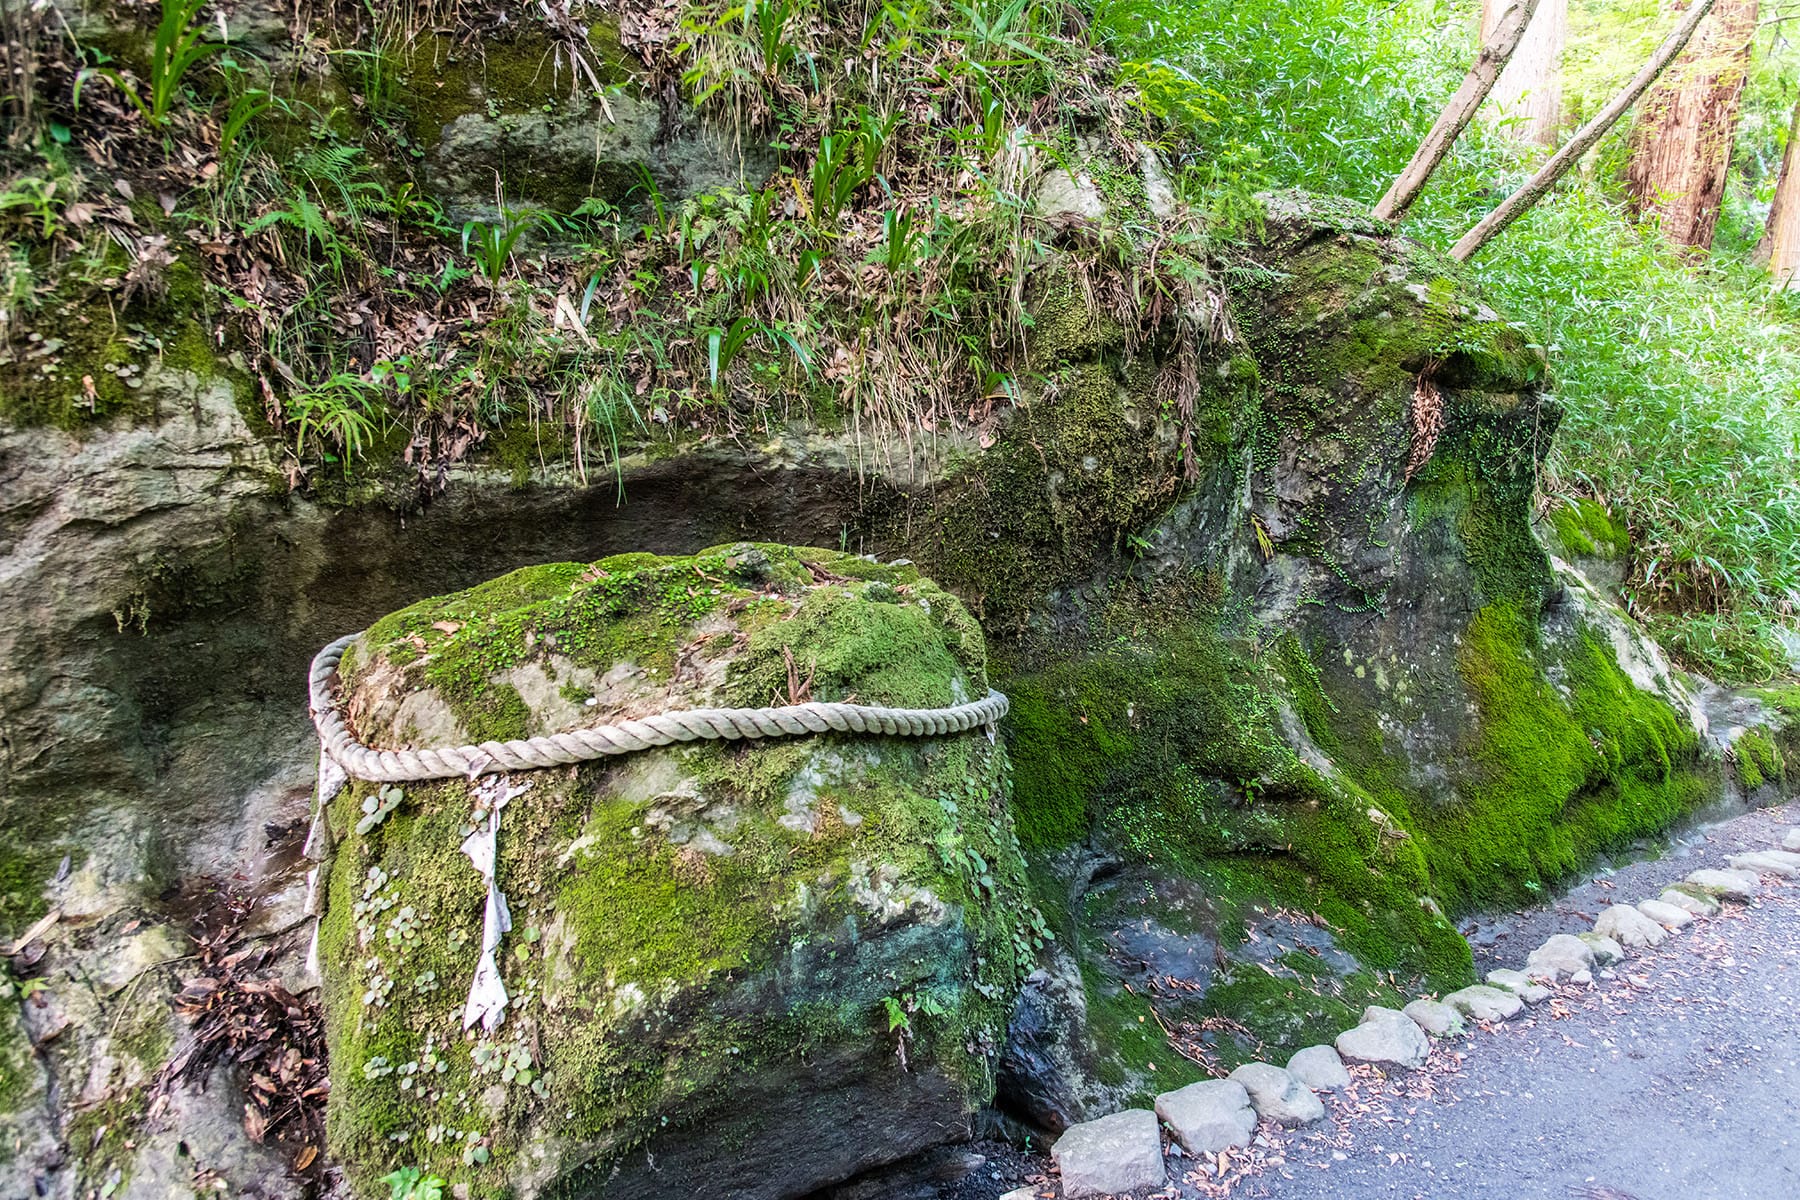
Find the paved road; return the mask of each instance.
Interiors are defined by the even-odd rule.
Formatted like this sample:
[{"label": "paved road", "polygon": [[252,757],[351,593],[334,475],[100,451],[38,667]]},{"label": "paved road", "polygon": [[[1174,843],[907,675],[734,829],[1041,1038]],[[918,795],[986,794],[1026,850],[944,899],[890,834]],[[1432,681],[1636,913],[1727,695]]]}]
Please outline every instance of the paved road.
[{"label": "paved road", "polygon": [[[1228,1198],[1235,1200],[1800,1200],[1800,883],[1768,880],[1756,904],[1736,905],[1631,957],[1587,988],[1564,983],[1552,1001],[1438,1050],[1427,1070],[1388,1077],[1359,1066],[1352,1092],[1327,1100],[1331,1120],[1299,1134],[1260,1129],[1256,1146],[1225,1161],[1169,1158],[1172,1188],[1133,1200]],[[1551,934],[1586,931],[1606,906],[1649,898],[1698,867],[1723,867],[1729,854],[1774,847],[1800,819],[1800,801],[1688,830],[1637,861],[1596,871],[1543,907],[1485,918],[1466,926],[1480,969],[1523,966],[1526,955]],[[1045,1160],[985,1143],[980,1170],[934,1195],[940,1200],[985,1200],[1027,1179],[1054,1195]]]},{"label": "paved road", "polygon": [[[1800,886],[1771,884],[1758,904],[1737,907],[1631,958],[1588,990],[1565,987],[1555,1004],[1463,1041],[1460,1055],[1413,1079],[1365,1079],[1354,1098],[1336,1105],[1334,1127],[1261,1148],[1262,1170],[1231,1188],[1231,1196],[1297,1200],[1417,1197],[1426,1200],[1789,1200],[1800,1197]],[[1547,911],[1523,918],[1531,938],[1501,937],[1523,956],[1526,942],[1581,927],[1574,918],[1614,900],[1637,900],[1699,865],[1719,865],[1727,851],[1772,845],[1796,812],[1772,810],[1748,815],[1688,839],[1675,856],[1600,876]]]}]

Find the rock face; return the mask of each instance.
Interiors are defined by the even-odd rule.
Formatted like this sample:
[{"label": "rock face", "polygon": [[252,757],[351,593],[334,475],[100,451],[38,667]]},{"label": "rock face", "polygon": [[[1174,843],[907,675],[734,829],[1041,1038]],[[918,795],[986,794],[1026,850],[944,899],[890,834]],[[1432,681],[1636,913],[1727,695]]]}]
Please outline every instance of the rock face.
[{"label": "rock face", "polygon": [[1086,993],[1075,961],[1058,946],[1049,947],[1041,960],[1048,964],[1032,971],[1025,979],[1009,1027],[1005,1050],[999,1067],[998,1088],[1009,1108],[1039,1128],[1058,1133],[1085,1118],[1098,1096],[1080,1088],[1088,1079]]},{"label": "rock face", "polygon": [[[299,883],[264,833],[299,821],[312,768],[300,681],[311,650],[393,608],[527,563],[646,547],[683,553],[744,535],[833,544],[843,535],[916,560],[975,608],[995,647],[995,679],[1017,702],[1006,728],[1016,822],[1033,864],[1070,897],[1058,955],[1011,966],[1047,972],[1015,1023],[1002,1100],[1048,1129],[1147,1095],[1186,1070],[1146,1028],[1138,978],[1165,967],[1186,986],[1172,1006],[1242,1015],[1272,1049],[1306,1046],[1342,1031],[1388,971],[1442,990],[1471,982],[1469,953],[1444,913],[1514,898],[1610,845],[1678,820],[1712,786],[1682,687],[1639,631],[1539,547],[1529,523],[1532,481],[1557,413],[1540,389],[1542,358],[1440,259],[1333,205],[1279,197],[1253,256],[1268,271],[1195,293],[1215,327],[1134,329],[1085,304],[1059,252],[1028,281],[1035,331],[1020,374],[1042,390],[997,416],[991,447],[945,435],[927,450],[804,427],[752,449],[671,441],[620,465],[630,503],[538,470],[517,490],[472,467],[420,512],[415,473],[389,463],[325,505],[289,490],[250,383],[203,350],[144,368],[144,411],[70,432],[42,424],[0,432],[0,734],[0,856],[8,933],[59,903],[102,958],[147,899],[183,878],[249,873],[276,913],[290,911]],[[480,139],[500,147],[508,205],[551,201],[584,168],[558,130],[593,128],[552,78],[516,104],[498,52],[478,72],[444,60],[444,105],[417,104],[415,138],[451,208],[491,207]],[[397,715],[399,735],[528,727],[584,708],[523,667],[473,701],[454,687]],[[668,144],[640,153],[647,111],[622,105],[595,195],[617,198],[633,156],[669,196],[759,167],[712,153],[705,129],[674,124]],[[732,838],[673,803],[644,834],[705,867]],[[1437,394],[1445,431],[1415,471],[1409,434],[1414,396]],[[1141,882],[1159,933],[1138,938],[1104,889]],[[58,1057],[49,1097],[77,1097],[95,1064],[84,1051]],[[517,1115],[424,1124],[505,1140]],[[571,684],[633,700],[638,677]],[[802,805],[780,829],[798,838],[816,818]],[[1230,860],[1230,887],[1212,886],[1207,864]],[[888,881],[857,876],[852,891],[880,896]],[[961,1112],[968,1094],[951,1088],[940,1112]],[[171,977],[139,998],[162,1001],[180,982]],[[412,1130],[403,1112],[378,1136]]]},{"label": "rock face", "polygon": [[[475,214],[497,221],[497,206],[568,214],[595,198],[617,208],[650,203],[653,194],[667,204],[728,185],[760,186],[777,164],[774,149],[744,132],[699,119],[688,105],[656,94],[633,78],[642,65],[620,48],[617,17],[609,17],[586,29],[585,47],[527,24],[468,47],[441,35],[423,38],[405,84],[411,96],[407,130],[424,155],[423,174],[432,191],[458,219]],[[612,89],[604,104],[593,96],[590,82]],[[496,178],[504,181],[504,194],[496,197]]]},{"label": "rock face", "polygon": [[[794,1197],[961,1135],[992,1090],[995,1061],[1034,940],[1022,865],[1004,801],[1004,752],[979,731],[936,739],[838,735],[664,748],[582,766],[464,782],[406,784],[396,807],[371,784],[347,788],[329,812],[336,847],[320,944],[334,1081],[329,1118],[333,1153],[364,1183],[391,1167],[395,1139],[409,1140],[408,1162],[474,1187],[497,1171],[527,1197],[604,1179],[608,1197],[666,1195],[666,1175],[712,1179],[720,1196]],[[913,571],[830,552],[744,544],[675,560],[642,555],[534,568],[385,617],[365,634],[343,676],[348,715],[364,744],[392,747],[518,738],[673,709],[788,703],[794,696],[937,708],[987,693],[982,635],[959,602]],[[457,846],[504,795],[497,877],[513,918],[498,958],[510,1004],[498,1028],[466,1040],[462,1008],[478,961],[484,884]]]}]

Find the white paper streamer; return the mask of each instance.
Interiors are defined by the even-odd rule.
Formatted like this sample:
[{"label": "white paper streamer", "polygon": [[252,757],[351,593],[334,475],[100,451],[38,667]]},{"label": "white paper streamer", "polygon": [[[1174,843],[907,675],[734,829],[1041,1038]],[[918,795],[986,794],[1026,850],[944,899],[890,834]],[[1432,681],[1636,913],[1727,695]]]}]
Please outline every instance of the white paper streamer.
[{"label": "white paper streamer", "polygon": [[497,839],[501,812],[511,798],[528,790],[529,785],[513,786],[506,775],[484,779],[475,789],[477,802],[487,810],[460,848],[488,883],[480,956],[464,1011],[463,1028],[467,1030],[479,1022],[489,1035],[503,1023],[509,999],[495,956],[503,935],[513,928],[509,908],[496,879]]},{"label": "white paper streamer", "polygon": [[[345,771],[321,749],[319,756],[311,824],[302,851],[303,856],[314,863],[323,864],[330,858],[333,848],[326,808],[349,780]],[[322,917],[324,908],[322,884],[323,871],[316,867],[308,873],[303,912],[315,918]],[[317,924],[316,920],[308,955],[308,968],[317,978]]]}]

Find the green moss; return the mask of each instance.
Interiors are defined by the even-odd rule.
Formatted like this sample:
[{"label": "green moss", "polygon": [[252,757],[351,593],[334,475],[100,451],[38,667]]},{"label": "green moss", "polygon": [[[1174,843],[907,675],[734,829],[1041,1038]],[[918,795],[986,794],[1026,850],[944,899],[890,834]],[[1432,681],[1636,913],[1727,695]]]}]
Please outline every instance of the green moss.
[{"label": "green moss", "polygon": [[[514,776],[533,789],[507,808],[498,870],[515,918],[501,968],[516,1004],[498,1035],[465,1043],[454,1010],[467,990],[482,899],[476,876],[452,853],[470,822],[471,789],[461,782],[412,788],[387,821],[338,849],[321,937],[334,1076],[330,1123],[333,1148],[363,1182],[402,1160],[456,1181],[491,1187],[499,1169],[462,1161],[473,1145],[502,1165],[547,1128],[586,1150],[600,1173],[625,1150],[694,1124],[722,1143],[753,1136],[757,1104],[742,1104],[746,1079],[784,1079],[804,1049],[875,1076],[898,1069],[883,1001],[913,1005],[907,1050],[916,1072],[930,1065],[978,1105],[992,1092],[991,1062],[1033,948],[1024,866],[1007,817],[1004,753],[977,735],[934,740],[829,737],[669,748],[564,771]],[[985,652],[977,627],[957,602],[914,571],[828,552],[740,544],[674,560],[641,555],[527,570],[377,621],[348,671],[353,682],[381,669],[432,683],[454,707],[526,700],[494,677],[521,664],[572,658],[600,670],[626,650],[672,685],[694,668],[715,673],[725,702],[786,698],[791,668],[816,696],[905,705],[942,705],[986,691]],[[922,922],[894,933],[870,912],[881,903],[942,905],[944,931]],[[331,820],[347,834],[367,792],[359,786],[338,799]],[[524,1066],[508,1085],[475,1057],[487,1047]],[[428,977],[441,986],[418,1000],[410,991]],[[397,915],[417,932],[388,937]],[[710,669],[696,665],[727,651],[735,657]]]},{"label": "green moss", "polygon": [[1460,782],[1461,802],[1419,817],[1429,839],[1432,870],[1441,894],[1460,907],[1517,903],[1528,893],[1585,867],[1596,855],[1663,830],[1702,801],[1708,793],[1706,773],[1699,768],[1699,738],[1666,703],[1638,689],[1618,665],[1606,640],[1587,632],[1559,666],[1567,688],[1566,698],[1553,687],[1539,662],[1536,626],[1515,607],[1500,605],[1481,609],[1470,623],[1459,658],[1461,672],[1479,708],[1479,722],[1470,736],[1468,775]]},{"label": "green moss", "polygon": [[[51,426],[73,432],[114,422],[147,422],[157,417],[157,388],[148,376],[154,370],[189,373],[203,385],[223,377],[239,394],[250,390],[249,378],[220,362],[206,322],[211,297],[190,253],[167,267],[162,295],[138,300],[121,311],[110,297],[72,282],[32,320],[43,341],[21,344],[18,361],[0,362],[0,419],[17,427]],[[123,272],[130,264],[110,242],[104,269]]]},{"label": "green moss", "polygon": [[8,974],[0,974],[0,1168],[12,1158],[15,1147],[6,1136],[6,1116],[19,1113],[40,1089],[43,1073],[33,1054],[30,1040],[24,1027],[21,1006],[23,1002],[19,987]]},{"label": "green moss", "polygon": [[515,486],[525,486],[541,469],[567,460],[570,442],[566,427],[536,421],[516,420],[504,424],[485,439],[480,448],[483,457],[507,471]]},{"label": "green moss", "polygon": [[1281,1062],[1306,1045],[1330,1044],[1339,1033],[1360,1023],[1362,1010],[1371,1004],[1400,1008],[1411,997],[1372,972],[1359,972],[1340,980],[1303,954],[1289,954],[1274,968],[1258,964],[1237,964],[1207,991],[1201,1012],[1237,1020],[1240,1014],[1253,1014],[1255,1042],[1247,1042],[1241,1037],[1222,1037],[1217,1043],[1219,1065],[1228,1070],[1249,1061]]},{"label": "green moss", "polygon": [[1027,359],[1040,384],[1007,415],[997,444],[953,475],[933,502],[934,520],[922,553],[936,578],[972,598],[977,613],[991,630],[1016,630],[1045,593],[1091,575],[1100,563],[1117,559],[1144,525],[1214,472],[1233,477],[1257,375],[1247,356],[1204,357],[1197,368],[1198,390],[1189,413],[1170,412],[1163,398],[1163,375],[1151,346],[1128,355],[1125,334],[1111,318],[1091,307],[1076,283],[1061,274],[1043,283],[1031,308],[1034,322]]},{"label": "green moss", "polygon": [[1608,510],[1598,502],[1587,498],[1578,498],[1557,503],[1549,513],[1551,524],[1565,551],[1572,556],[1622,560],[1630,554],[1630,538],[1628,530],[1614,520]]},{"label": "green moss", "polygon": [[1744,732],[1733,744],[1733,756],[1739,780],[1746,791],[1753,791],[1768,783],[1781,782],[1785,777],[1785,765],[1781,751],[1776,742],[1763,732],[1752,729]]},{"label": "green moss", "polygon": [[1209,1077],[1209,1073],[1177,1052],[1169,1043],[1158,1020],[1159,1015],[1145,996],[1099,974],[1090,965],[1083,968],[1088,1030],[1091,1036],[1095,1078],[1112,1088],[1130,1088],[1127,1103],[1148,1103],[1156,1095]]},{"label": "green moss", "polygon": [[[1222,945],[1241,940],[1254,911],[1277,906],[1318,915],[1359,962],[1442,986],[1457,986],[1473,978],[1469,949],[1450,924],[1421,902],[1433,886],[1423,850],[1415,839],[1388,836],[1367,816],[1372,800],[1350,781],[1324,778],[1297,759],[1281,730],[1283,706],[1329,708],[1316,677],[1296,647],[1266,656],[1207,600],[1204,586],[1187,595],[1117,596],[1093,614],[1094,649],[1007,683],[1015,705],[1007,733],[1016,768],[1015,819],[1022,838],[1040,857],[1089,836],[1124,861],[1155,863],[1155,871],[1202,882]],[[1200,1015],[1226,1011],[1261,1036],[1286,1039],[1294,1005],[1264,1000],[1246,985]],[[1319,1027],[1337,1013],[1329,1005],[1316,1009]],[[1235,997],[1254,1002],[1245,1009],[1226,1009]]]},{"label": "green moss", "polygon": [[18,828],[9,828],[6,838],[0,840],[0,938],[10,939],[20,934],[48,910],[44,892],[63,852],[63,847],[54,842],[40,842],[27,836]]},{"label": "green moss", "polygon": [[146,1004],[123,1008],[106,1038],[107,1053],[111,1056],[103,1094],[98,1103],[77,1107],[63,1132],[74,1153],[78,1186],[84,1193],[115,1192],[129,1183],[138,1140],[144,1129],[152,1092],[147,1084],[168,1060],[175,1042],[169,1010],[161,1004]]}]

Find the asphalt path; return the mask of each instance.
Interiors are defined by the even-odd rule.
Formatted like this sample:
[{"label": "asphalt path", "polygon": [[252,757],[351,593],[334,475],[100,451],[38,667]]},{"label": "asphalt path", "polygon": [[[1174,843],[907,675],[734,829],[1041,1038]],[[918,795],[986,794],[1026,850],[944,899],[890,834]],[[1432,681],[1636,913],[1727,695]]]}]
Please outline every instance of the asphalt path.
[{"label": "asphalt path", "polygon": [[[1750,905],[1736,905],[1630,957],[1590,986],[1561,985],[1552,1001],[1437,1050],[1427,1071],[1388,1076],[1360,1067],[1353,1091],[1330,1102],[1331,1120],[1311,1133],[1277,1134],[1267,1128],[1246,1163],[1182,1162],[1182,1194],[1308,1200],[1413,1197],[1431,1200],[1783,1200],[1800,1197],[1800,886],[1766,878],[1762,896]],[[1599,873],[1552,905],[1517,918],[1487,945],[1487,965],[1522,966],[1525,952],[1553,932],[1579,932],[1605,904],[1646,899],[1698,866],[1719,866],[1728,852],[1774,847],[1797,813],[1780,808],[1752,813],[1685,837],[1665,857]]]},{"label": "asphalt path", "polygon": [[[1358,1065],[1348,1091],[1326,1097],[1327,1121],[1297,1132],[1260,1124],[1252,1147],[1197,1159],[1170,1152],[1167,1188],[1131,1200],[1408,1200],[1800,1200],[1800,882],[1764,877],[1760,896],[1672,934],[1658,947],[1639,950],[1586,985],[1561,982],[1552,998],[1512,1019],[1436,1045],[1425,1070],[1388,1073]],[[1729,854],[1775,848],[1800,821],[1800,801],[1696,826],[1590,873],[1540,907],[1483,917],[1464,926],[1481,974],[1495,967],[1523,968],[1527,954],[1552,934],[1586,932],[1606,906],[1649,899],[1700,867],[1724,867]],[[1040,1156],[985,1142],[969,1157],[975,1168],[949,1188],[896,1191],[883,1200],[985,1200],[1026,1182],[1037,1196],[1059,1196],[1052,1167]]]}]

